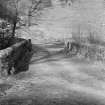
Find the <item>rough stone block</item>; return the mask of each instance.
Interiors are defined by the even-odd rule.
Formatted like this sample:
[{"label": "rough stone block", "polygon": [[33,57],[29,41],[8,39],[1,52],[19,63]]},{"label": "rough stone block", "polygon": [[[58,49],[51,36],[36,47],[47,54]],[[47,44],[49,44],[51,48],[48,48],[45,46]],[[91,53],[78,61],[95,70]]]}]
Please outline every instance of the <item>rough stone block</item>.
[{"label": "rough stone block", "polygon": [[12,73],[12,74],[17,73],[19,72],[28,70],[29,66],[29,64],[31,57],[32,47],[31,40],[19,40],[21,41],[17,41],[17,43],[5,49],[1,50],[0,51],[0,75],[2,76],[6,76]]}]

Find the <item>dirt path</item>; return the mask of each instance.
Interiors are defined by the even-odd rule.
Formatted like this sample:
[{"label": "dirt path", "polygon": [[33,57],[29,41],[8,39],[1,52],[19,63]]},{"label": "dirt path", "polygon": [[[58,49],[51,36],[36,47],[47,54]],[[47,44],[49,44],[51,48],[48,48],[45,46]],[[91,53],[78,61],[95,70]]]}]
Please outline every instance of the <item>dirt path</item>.
[{"label": "dirt path", "polygon": [[42,47],[38,47],[39,51],[37,53],[37,58],[36,56],[36,52],[33,56],[29,71],[13,76],[12,76],[1,82],[1,84],[6,83],[6,84],[10,83],[12,87],[8,88],[10,89],[5,90],[6,96],[0,98],[5,100],[6,101],[2,101],[3,105],[7,105],[6,102],[9,102],[9,105],[17,105],[19,104],[15,104],[21,102],[19,105],[105,105],[105,100],[104,102],[105,96],[105,73],[104,66],[100,64],[95,64],[91,62],[91,63],[83,59],[71,58],[65,56],[61,53],[56,53],[56,48],[51,45],[49,45],[46,49]]}]

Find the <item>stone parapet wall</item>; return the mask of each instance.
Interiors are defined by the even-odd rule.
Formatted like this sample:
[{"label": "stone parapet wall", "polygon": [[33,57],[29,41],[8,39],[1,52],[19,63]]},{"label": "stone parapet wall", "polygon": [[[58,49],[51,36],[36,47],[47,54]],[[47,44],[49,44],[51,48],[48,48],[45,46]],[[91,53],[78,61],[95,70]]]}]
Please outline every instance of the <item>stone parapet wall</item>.
[{"label": "stone parapet wall", "polygon": [[1,76],[6,76],[10,74],[14,74],[19,72],[28,70],[29,64],[31,58],[32,52],[32,47],[31,40],[24,40],[18,41],[17,39],[17,43],[5,49],[1,50],[0,51],[0,72]]}]

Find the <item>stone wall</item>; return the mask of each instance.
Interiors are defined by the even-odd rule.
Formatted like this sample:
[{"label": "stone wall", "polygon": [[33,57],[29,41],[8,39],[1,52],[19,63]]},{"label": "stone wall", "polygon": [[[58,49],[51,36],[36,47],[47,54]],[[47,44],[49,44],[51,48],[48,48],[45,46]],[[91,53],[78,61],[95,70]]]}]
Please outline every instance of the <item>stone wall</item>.
[{"label": "stone wall", "polygon": [[30,38],[29,40],[27,40],[15,39],[14,41],[18,42],[9,47],[5,49],[1,50],[0,51],[0,75],[2,76],[6,76],[10,74],[14,74],[19,72],[28,70],[29,64],[31,58],[32,52],[32,46]]}]

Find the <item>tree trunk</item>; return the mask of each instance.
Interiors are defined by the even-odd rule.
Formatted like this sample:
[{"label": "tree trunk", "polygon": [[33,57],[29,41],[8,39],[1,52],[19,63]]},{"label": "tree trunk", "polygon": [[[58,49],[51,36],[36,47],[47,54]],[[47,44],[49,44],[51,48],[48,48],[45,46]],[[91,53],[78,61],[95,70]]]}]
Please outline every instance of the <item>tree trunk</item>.
[{"label": "tree trunk", "polygon": [[30,23],[31,19],[31,16],[29,14],[28,19],[28,26],[31,26],[31,21]]},{"label": "tree trunk", "polygon": [[30,23],[31,19],[31,16],[28,16],[28,26],[31,26],[31,21]]},{"label": "tree trunk", "polygon": [[14,21],[13,25],[12,36],[13,38],[15,35],[16,23],[18,22]]},{"label": "tree trunk", "polygon": [[28,16],[28,26],[31,26],[31,11],[29,9]]}]

